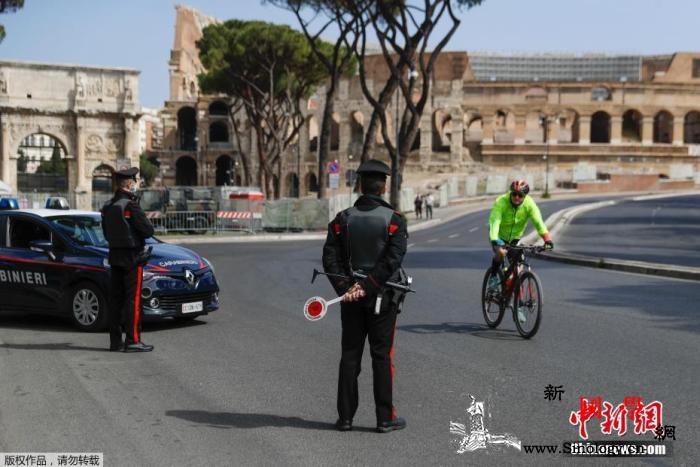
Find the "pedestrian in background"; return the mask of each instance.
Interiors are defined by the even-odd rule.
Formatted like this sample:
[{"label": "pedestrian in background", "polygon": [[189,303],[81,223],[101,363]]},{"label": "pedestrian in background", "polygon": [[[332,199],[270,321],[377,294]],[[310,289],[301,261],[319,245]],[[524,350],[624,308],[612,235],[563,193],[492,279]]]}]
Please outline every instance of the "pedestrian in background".
[{"label": "pedestrian in background", "polygon": [[425,199],[426,214],[426,218],[432,219],[433,218],[433,214],[434,198],[432,194],[433,193],[429,193]]},{"label": "pedestrian in background", "polygon": [[417,219],[421,219],[422,217],[422,208],[423,200],[420,194],[417,194],[414,200],[414,204],[415,214]]}]

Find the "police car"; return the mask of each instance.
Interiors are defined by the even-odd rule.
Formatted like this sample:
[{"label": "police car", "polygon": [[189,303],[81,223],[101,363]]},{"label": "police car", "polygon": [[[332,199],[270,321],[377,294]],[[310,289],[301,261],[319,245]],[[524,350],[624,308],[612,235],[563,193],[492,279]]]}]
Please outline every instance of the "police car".
[{"label": "police car", "polygon": [[[109,282],[108,244],[103,236],[100,213],[65,209],[64,205],[56,209],[19,209],[15,199],[3,197],[0,201],[0,310],[8,310],[69,316],[78,328],[88,331],[105,330],[107,325],[108,304],[106,300]],[[152,247],[152,254],[144,269],[141,293],[144,318],[172,318],[189,320],[219,309],[218,294],[219,290],[212,264],[191,250],[154,239],[147,239],[147,247]]]}]

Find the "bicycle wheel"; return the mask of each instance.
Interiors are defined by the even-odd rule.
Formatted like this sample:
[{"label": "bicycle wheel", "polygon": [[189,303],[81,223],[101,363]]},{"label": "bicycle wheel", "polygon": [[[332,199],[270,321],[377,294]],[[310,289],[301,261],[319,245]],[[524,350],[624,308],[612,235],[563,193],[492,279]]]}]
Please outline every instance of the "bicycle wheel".
[{"label": "bicycle wheel", "polygon": [[498,327],[504,315],[505,307],[501,299],[500,285],[503,281],[503,272],[497,269],[498,283],[499,285],[494,289],[489,289],[488,285],[493,273],[490,267],[485,274],[482,286],[482,311],[487,325],[492,328]]},{"label": "bicycle wheel", "polygon": [[543,297],[539,279],[533,271],[526,271],[518,276],[518,282],[514,291],[513,304],[513,318],[517,329],[521,336],[525,338],[531,338],[537,333],[541,319]]}]

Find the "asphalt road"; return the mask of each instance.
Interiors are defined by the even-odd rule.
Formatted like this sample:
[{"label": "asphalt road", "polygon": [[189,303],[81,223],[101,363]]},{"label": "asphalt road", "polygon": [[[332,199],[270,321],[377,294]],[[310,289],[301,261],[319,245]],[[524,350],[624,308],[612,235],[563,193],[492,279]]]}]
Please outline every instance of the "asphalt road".
[{"label": "asphalt road", "polygon": [[[414,277],[417,294],[409,298],[396,330],[396,407],[408,421],[408,429],[384,435],[375,433],[369,352],[365,352],[360,384],[360,406],[352,433],[333,431],[340,338],[339,308],[331,309],[326,319],[312,324],[303,318],[302,305],[310,295],[332,296],[327,282],[309,283],[312,268],[320,266],[321,243],[317,241],[261,244],[201,245],[194,248],[214,262],[222,289],[223,310],[188,325],[166,322],[145,327],[144,341],[157,347],[151,354],[107,353],[108,335],[78,333],[59,319],[14,316],[0,318],[0,451],[104,451],[107,465],[616,465],[618,459],[569,459],[557,454],[526,454],[508,447],[456,454],[450,421],[465,423],[470,394],[487,404],[486,426],[492,434],[511,433],[525,444],[556,444],[577,439],[577,429],[568,422],[570,413],[579,409],[579,397],[599,397],[616,405],[630,395],[663,402],[663,424],[677,426],[672,459],[645,459],[650,465],[692,465],[700,457],[698,411],[700,349],[697,283],[578,267],[540,261],[531,262],[544,284],[545,308],[541,329],[533,340],[520,339],[509,316],[496,331],[484,326],[479,297],[483,273],[491,258],[486,239],[486,212],[479,212],[411,236],[406,268]],[[562,401],[544,400],[546,385],[563,386]],[[587,423],[591,439],[619,439],[600,434],[599,419]],[[542,206],[545,215],[561,208],[583,201],[554,201]],[[624,440],[653,439],[628,433]],[[627,464],[639,464],[642,459],[627,459]]]},{"label": "asphalt road", "polygon": [[646,200],[642,201],[626,201],[614,206],[586,212],[575,218],[562,234],[561,247],[569,252],[592,256],[700,267],[700,195]]}]

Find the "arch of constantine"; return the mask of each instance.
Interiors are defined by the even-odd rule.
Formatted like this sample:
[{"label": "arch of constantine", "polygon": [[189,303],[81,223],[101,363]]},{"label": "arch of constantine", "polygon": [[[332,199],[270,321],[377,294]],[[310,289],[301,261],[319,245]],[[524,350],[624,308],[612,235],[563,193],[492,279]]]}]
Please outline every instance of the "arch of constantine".
[{"label": "arch of constantine", "polygon": [[66,182],[73,207],[90,209],[92,200],[93,178],[104,179],[105,173],[127,166],[138,166],[138,121],[140,109],[138,93],[138,71],[118,68],[105,68],[12,61],[0,61],[0,172],[3,181],[18,190],[18,163],[20,146],[32,135],[47,135],[59,144],[67,169]]}]

